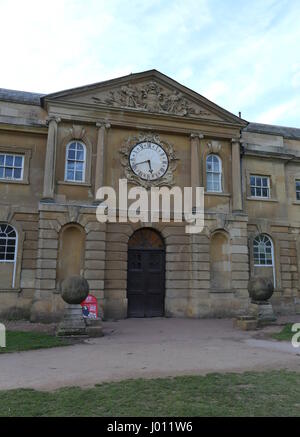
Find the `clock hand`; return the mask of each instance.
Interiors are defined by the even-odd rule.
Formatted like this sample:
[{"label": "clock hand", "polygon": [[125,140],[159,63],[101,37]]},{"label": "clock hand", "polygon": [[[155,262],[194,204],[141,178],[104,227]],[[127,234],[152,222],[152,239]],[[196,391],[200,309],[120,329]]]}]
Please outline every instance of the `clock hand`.
[{"label": "clock hand", "polygon": [[145,160],[145,161],[137,163],[135,164],[138,165],[146,163],[149,163],[149,160]]},{"label": "clock hand", "polygon": [[148,163],[149,167],[149,170],[152,175],[153,171],[153,170],[151,166],[151,162],[150,160],[146,160],[138,163],[136,163],[136,165],[145,164],[143,163]]},{"label": "clock hand", "polygon": [[153,171],[153,170],[151,166],[151,162],[152,161],[148,160],[149,170],[152,175]]}]

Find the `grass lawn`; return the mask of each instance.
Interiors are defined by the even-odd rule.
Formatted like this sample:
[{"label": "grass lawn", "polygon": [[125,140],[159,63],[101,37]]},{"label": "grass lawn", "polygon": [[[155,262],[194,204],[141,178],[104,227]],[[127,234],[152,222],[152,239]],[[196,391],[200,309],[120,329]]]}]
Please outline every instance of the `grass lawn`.
[{"label": "grass lawn", "polygon": [[0,391],[0,416],[135,416],[146,416],[150,417],[163,416],[300,416],[300,373],[281,371],[270,371],[262,373],[250,372],[242,374],[210,374],[206,376],[192,376],[147,380],[143,379],[101,384],[89,389],[82,389],[75,387],[61,389],[54,392],[42,392],[26,389],[7,391]]},{"label": "grass lawn", "polygon": [[291,329],[293,325],[294,324],[290,323],[286,325],[285,325],[281,332],[277,333],[272,335],[272,339],[273,338],[280,341],[291,341],[293,336],[294,334],[295,336],[295,332],[292,332]]},{"label": "grass lawn", "polygon": [[0,354],[5,353],[23,351],[35,349],[48,348],[61,346],[65,346],[71,343],[66,340],[48,334],[36,332],[10,331],[6,331],[6,348],[0,348]]}]

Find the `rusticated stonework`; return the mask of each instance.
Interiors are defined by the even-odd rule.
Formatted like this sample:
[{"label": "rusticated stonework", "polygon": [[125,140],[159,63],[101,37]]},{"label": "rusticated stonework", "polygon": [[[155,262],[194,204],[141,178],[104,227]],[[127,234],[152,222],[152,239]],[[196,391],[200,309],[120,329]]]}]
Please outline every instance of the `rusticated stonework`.
[{"label": "rusticated stonework", "polygon": [[211,118],[211,114],[202,108],[185,98],[182,93],[177,90],[171,91],[161,87],[156,81],[153,80],[143,84],[135,85],[129,83],[115,90],[111,90],[102,96],[99,97],[93,96],[92,99],[95,103],[107,104],[112,106],[119,107],[129,108],[147,111],[153,113],[157,112],[160,113],[172,114],[180,116]]},{"label": "rusticated stonework", "polygon": [[[152,133],[141,133],[137,136],[130,136],[125,142],[119,153],[120,153],[121,157],[121,163],[124,168],[125,177],[126,177],[128,181],[136,185],[142,186],[147,189],[153,186],[169,186],[169,187],[174,185],[174,178],[173,173],[176,168],[178,159],[176,157],[174,149],[172,145],[168,142],[160,139],[159,135]],[[129,161],[129,156],[132,148],[137,144],[142,142],[151,142],[159,145],[163,148],[166,153],[168,157],[169,164],[167,172],[160,178],[156,180],[149,181],[141,179],[140,177],[133,173]]]}]

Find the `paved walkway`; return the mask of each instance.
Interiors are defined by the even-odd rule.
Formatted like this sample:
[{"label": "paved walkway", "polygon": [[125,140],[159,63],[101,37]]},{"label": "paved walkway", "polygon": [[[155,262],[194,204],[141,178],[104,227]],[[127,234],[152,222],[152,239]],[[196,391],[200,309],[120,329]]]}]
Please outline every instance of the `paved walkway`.
[{"label": "paved walkway", "polygon": [[233,329],[231,320],[156,319],[129,319],[116,322],[108,322],[104,323],[105,337],[89,340],[85,343],[66,347],[0,355],[0,389],[10,389],[24,387],[43,389],[54,389],[65,386],[88,386],[105,381],[119,380],[127,378],[171,376],[185,374],[205,374],[211,372],[239,372],[248,370],[285,369],[300,371],[300,348],[294,349],[291,344],[256,338],[257,332],[244,332]]}]

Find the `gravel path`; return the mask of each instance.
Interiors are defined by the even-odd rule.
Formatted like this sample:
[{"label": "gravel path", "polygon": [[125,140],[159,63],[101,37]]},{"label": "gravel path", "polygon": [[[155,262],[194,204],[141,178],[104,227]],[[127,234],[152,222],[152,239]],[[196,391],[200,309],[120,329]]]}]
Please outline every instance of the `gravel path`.
[{"label": "gravel path", "polygon": [[[268,328],[263,331],[245,332],[234,329],[231,320],[157,319],[129,319],[120,321],[104,323],[105,337],[87,340],[84,344],[77,344],[72,346],[0,355],[0,389],[31,388],[50,390],[65,386],[90,386],[100,382],[143,377],[147,378],[191,374],[204,374],[212,372],[240,372],[250,370],[285,369],[300,371],[300,348],[293,348],[291,344],[284,342],[278,342],[264,338],[265,333],[281,329],[280,326]],[[299,316],[293,318],[293,322],[300,322]]]}]

